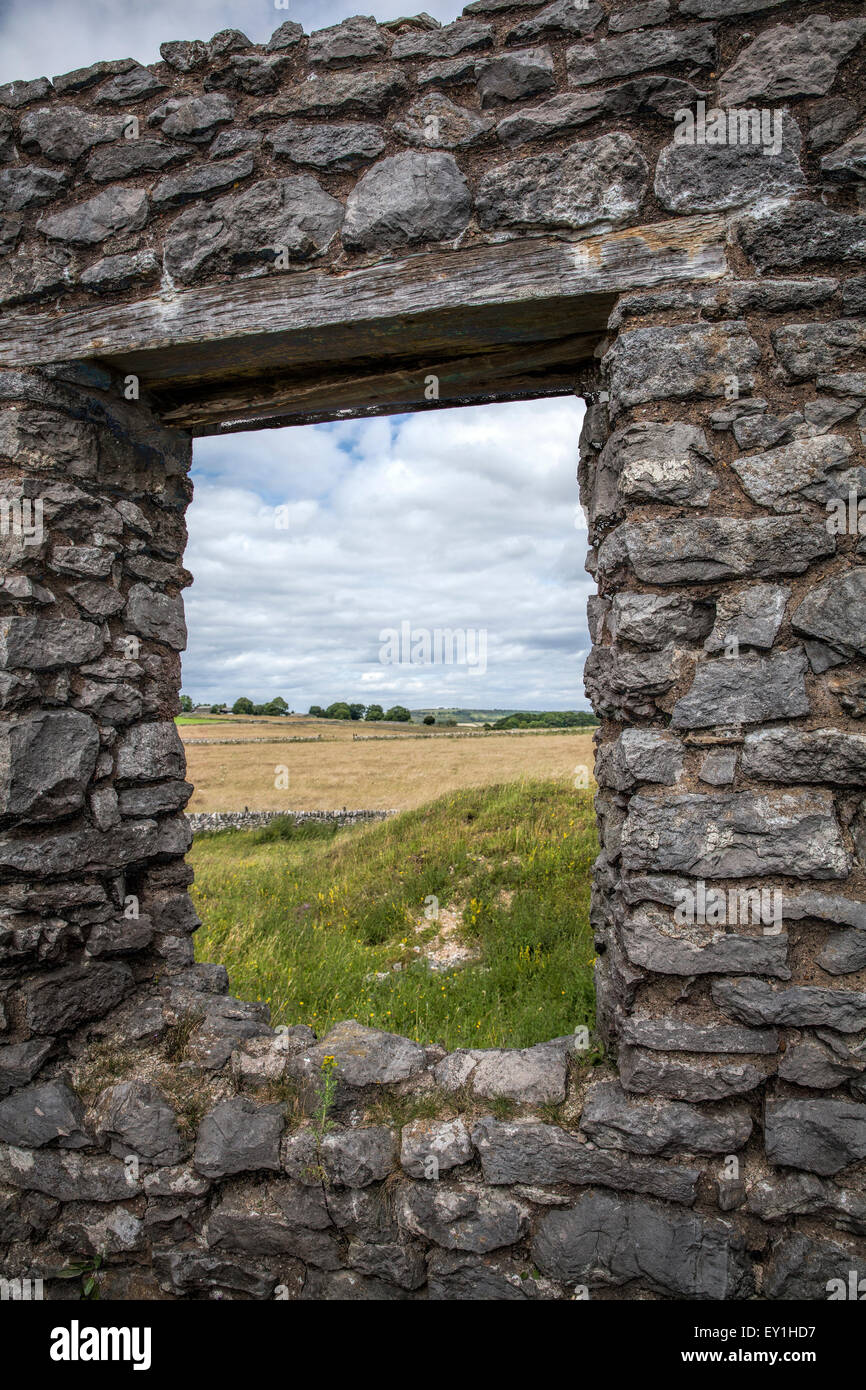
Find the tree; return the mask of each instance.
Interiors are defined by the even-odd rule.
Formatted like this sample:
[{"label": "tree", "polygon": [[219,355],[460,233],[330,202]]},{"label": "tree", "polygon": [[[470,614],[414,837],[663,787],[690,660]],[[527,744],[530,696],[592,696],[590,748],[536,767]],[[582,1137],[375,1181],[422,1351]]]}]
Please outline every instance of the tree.
[{"label": "tree", "polygon": [[326,711],[326,717],[330,719],[341,719],[350,720],[352,717],[349,705],[345,702],[335,702],[328,707]]},{"label": "tree", "polygon": [[309,716],[320,718],[325,717],[325,711],[320,705],[312,705],[309,709]]},{"label": "tree", "polygon": [[193,703],[191,698],[187,695],[182,695],[180,698],[180,711],[186,713],[191,712],[193,708]]},{"label": "tree", "polygon": [[351,717],[354,720],[358,720],[363,717],[365,706],[359,703],[353,703],[349,705]]},{"label": "tree", "polygon": [[251,714],[255,711],[253,703],[248,697],[240,697],[233,703],[232,710],[232,714]]},{"label": "tree", "polygon": [[365,720],[373,722],[380,721],[384,718],[383,710],[381,704],[371,704],[366,708]]},{"label": "tree", "polygon": [[276,713],[284,714],[288,712],[288,706],[286,701],[281,697],[276,697],[269,702],[269,703]]},{"label": "tree", "polygon": [[387,721],[402,722],[411,722],[411,714],[408,709],[400,705],[396,705],[387,712],[384,717]]},{"label": "tree", "polygon": [[423,721],[424,725],[430,726],[435,725],[436,721],[435,716],[429,714],[424,717]]},{"label": "tree", "polygon": [[210,707],[210,712],[213,714],[219,714],[225,712],[225,706],[222,704],[212,704]]}]

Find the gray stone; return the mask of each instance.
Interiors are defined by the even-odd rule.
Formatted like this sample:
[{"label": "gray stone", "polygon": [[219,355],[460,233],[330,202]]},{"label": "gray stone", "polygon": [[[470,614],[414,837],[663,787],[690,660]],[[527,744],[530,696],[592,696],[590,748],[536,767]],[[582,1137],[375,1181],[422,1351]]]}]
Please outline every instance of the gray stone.
[{"label": "gray stone", "polygon": [[279,1170],[279,1142],[284,1123],[282,1106],[276,1105],[260,1105],[245,1097],[237,1097],[221,1102],[205,1116],[199,1127],[193,1162],[197,1171],[211,1179],[245,1171],[264,1169]]},{"label": "gray stone", "polygon": [[120,814],[125,817],[144,817],[155,816],[182,809],[186,804],[194,789],[190,783],[180,780],[168,780],[154,784],[125,788],[120,791],[118,801]]},{"label": "gray stone", "polygon": [[313,176],[305,174],[281,179],[261,179],[240,194],[229,194],[206,206],[193,206],[183,211],[167,230],[165,244],[165,266],[174,279],[184,284],[192,283],[202,272],[211,273],[218,265],[237,270],[259,266],[271,268],[282,253],[292,261],[303,261],[321,254],[329,247],[343,219],[343,204],[324,192]]},{"label": "gray stone", "polygon": [[664,23],[668,19],[670,8],[667,0],[643,0],[643,2],[635,5],[628,9],[610,15],[608,28],[610,33],[620,33]]},{"label": "gray stone", "polygon": [[622,835],[623,866],[628,870],[673,871],[706,878],[736,878],[777,873],[802,878],[846,878],[850,865],[836,818],[832,796],[826,791],[793,791],[756,794],[748,792],[709,796],[692,794],[662,799],[639,794],[632,797]]},{"label": "gray stone", "polygon": [[653,1018],[631,1016],[623,1019],[619,1026],[619,1036],[625,1044],[663,1052],[676,1051],[698,1053],[775,1054],[779,1047],[779,1035],[774,1029],[752,1029],[729,1024],[692,1024],[670,1017]]},{"label": "gray stone", "polygon": [[609,622],[611,634],[615,642],[628,641],[644,647],[658,648],[678,639],[691,644],[697,643],[705,636],[712,624],[712,609],[707,605],[696,604],[683,597],[636,593],[616,593],[613,598]]},{"label": "gray stone", "polygon": [[93,1118],[95,1128],[101,1143],[106,1144],[116,1157],[125,1158],[130,1155],[136,1155],[145,1162],[157,1165],[176,1165],[186,1157],[188,1146],[181,1138],[175,1114],[162,1093],[149,1082],[131,1079],[107,1088],[99,1096]]},{"label": "gray stone", "polygon": [[548,1185],[564,1183],[608,1186],[619,1190],[634,1191],[689,1205],[694,1201],[699,1174],[696,1170],[668,1165],[646,1164],[596,1149],[576,1135],[555,1126],[531,1120],[499,1121],[483,1116],[472,1128],[472,1139],[478,1151],[485,1181],[491,1185],[534,1184]]},{"label": "gray stone", "polygon": [[32,165],[0,171],[0,211],[13,212],[47,203],[62,195],[69,183],[69,175],[64,171],[42,168]]},{"label": "gray stone", "polygon": [[710,924],[685,925],[673,920],[657,907],[645,905],[632,912],[621,928],[623,946],[631,962],[655,973],[688,976],[707,974],[766,974],[788,979],[791,973],[787,964],[788,937],[784,935],[743,935],[722,931]]},{"label": "gray stone", "polygon": [[478,143],[493,127],[494,122],[452,102],[442,92],[430,92],[415,102],[408,110],[405,118],[394,126],[394,133],[408,144],[434,149],[453,149]]},{"label": "gray stone", "polygon": [[392,1084],[406,1080],[420,1072],[426,1065],[426,1054],[422,1047],[408,1039],[363,1025],[353,1019],[334,1026],[323,1039],[290,1064],[292,1072],[302,1078],[317,1077],[324,1057],[333,1056],[336,1060],[336,1074],[339,1081],[350,1087]]},{"label": "gray stone", "polygon": [[838,1087],[846,1081],[859,1076],[866,1067],[866,1061],[833,1034],[826,1033],[827,1042],[816,1037],[806,1036],[795,1042],[789,1043],[779,1064],[778,1073],[781,1078],[789,1083],[813,1089],[828,1089]]},{"label": "gray stone", "polygon": [[702,761],[698,775],[700,780],[708,785],[723,786],[732,784],[735,777],[737,762],[737,750],[726,750],[716,749],[708,753]]},{"label": "gray stone", "polygon": [[767,1066],[757,1066],[751,1062],[735,1063],[720,1061],[715,1058],[684,1060],[669,1057],[659,1052],[646,1052],[630,1046],[620,1046],[618,1059],[620,1083],[626,1091],[653,1096],[664,1096],[693,1104],[708,1101],[722,1101],[734,1096],[744,1095],[763,1085],[767,1079]]},{"label": "gray stone", "polygon": [[866,994],[853,991],[806,986],[779,989],[766,982],[752,979],[714,981],[711,994],[716,1004],[747,1024],[787,1027],[826,1027],[842,1033],[858,1032],[866,1028]]},{"label": "gray stone", "polygon": [[796,631],[820,640],[849,658],[857,654],[866,654],[866,632],[861,617],[866,596],[866,567],[860,567],[827,580],[810,591],[794,612],[791,623]]},{"label": "gray stone", "polygon": [[792,718],[810,713],[811,708],[805,687],[805,675],[808,665],[804,651],[798,647],[790,650],[776,651],[766,656],[745,655],[702,662],[696,667],[694,680],[688,692],[674,706],[670,722],[674,728],[703,728],[729,724],[755,723],[773,719]]},{"label": "gray stone", "polygon": [[529,42],[539,38],[580,35],[585,37],[596,29],[604,17],[604,12],[596,0],[554,0],[536,14],[520,23],[506,34],[507,44]]},{"label": "gray stone", "polygon": [[866,1158],[866,1105],[833,1100],[794,1099],[790,1100],[768,1100],[765,1109],[765,1140],[767,1155],[771,1162],[828,1176],[832,1175],[848,1165]]},{"label": "gray stone", "polygon": [[589,517],[591,527],[600,519],[609,519],[621,513],[626,504],[645,501],[677,505],[706,506],[719,481],[714,469],[708,465],[714,458],[703,430],[683,422],[670,423],[637,422],[613,432],[601,452],[595,466]]},{"label": "gray stone", "polygon": [[834,553],[835,543],[822,523],[797,522],[790,518],[768,518],[710,517],[676,521],[625,522],[611,532],[598,551],[599,573],[612,575],[628,564],[640,581],[657,584],[678,584],[744,577],[754,578],[801,573],[816,559]]},{"label": "gray stone", "polygon": [[156,184],[150,192],[154,207],[159,211],[180,206],[197,198],[235,185],[252,174],[254,166],[254,156],[250,151],[222,162],[194,167],[190,172],[164,176]]},{"label": "gray stone", "polygon": [[182,742],[173,720],[138,724],[124,732],[117,749],[116,769],[118,780],[122,782],[138,782],[157,781],[168,778],[182,780],[186,767],[185,754]]},{"label": "gray stone", "polygon": [[[803,187],[805,181],[799,159],[801,139],[798,123],[787,113],[782,114],[781,148],[770,153],[768,146],[754,140],[754,133],[745,141],[739,132],[736,142],[721,144],[670,143],[661,151],[656,168],[654,191],[661,205],[670,212],[682,215],[722,211],[766,198],[786,196]],[[738,113],[748,122],[749,112]],[[727,113],[722,116],[727,128]]]},{"label": "gray stone", "polygon": [[217,90],[235,90],[259,96],[272,93],[278,90],[287,59],[281,55],[267,57],[256,54],[231,55],[224,65],[206,75],[203,85],[206,92]]},{"label": "gray stone", "polygon": [[70,105],[57,104],[23,115],[20,125],[20,142],[29,153],[40,154],[58,162],[71,163],[97,146],[117,139],[123,134],[124,118],[97,116]]},{"label": "gray stone", "polygon": [[441,1183],[406,1181],[398,1187],[395,1198],[398,1223],[409,1235],[422,1237],[448,1249],[482,1253],[517,1243],[526,1233],[529,1226],[529,1208],[522,1202],[506,1194],[477,1185],[447,1186]]},{"label": "gray stone", "polygon": [[717,603],[713,628],[703,645],[708,654],[722,651],[733,642],[740,646],[764,648],[772,648],[785,612],[792,590],[782,585],[758,584],[737,591],[722,593]]},{"label": "gray stone", "polygon": [[823,174],[830,179],[843,182],[866,178],[866,128],[861,128],[842,145],[830,154],[823,157],[821,161],[821,169]]},{"label": "gray stone", "polygon": [[73,965],[36,977],[21,988],[27,1026],[36,1034],[53,1034],[65,1032],[89,1020],[102,1017],[129,993],[135,983],[129,967],[120,963],[93,962],[83,965]]},{"label": "gray stone", "polygon": [[605,108],[606,93],[571,92],[554,95],[539,105],[510,113],[499,120],[496,126],[496,134],[502,144],[512,147],[517,147],[531,140],[549,139],[566,134],[601,115]]},{"label": "gray stone", "polygon": [[220,31],[212,36],[206,45],[209,58],[212,59],[243,51],[249,50],[252,46],[251,40],[240,30],[229,28]]},{"label": "gray stone", "polygon": [[[724,293],[724,302],[729,312],[737,316],[747,311],[759,311],[763,313],[771,313],[812,306],[826,302],[839,288],[839,282],[829,277],[815,277],[811,279],[795,279],[764,281],[741,281],[728,286]],[[749,402],[744,400],[743,405],[748,406]]]},{"label": "gray stone", "polygon": [[624,731],[614,743],[603,745],[598,751],[595,764],[595,777],[600,786],[607,786],[622,791],[631,790],[639,781],[670,785],[676,784],[682,774],[685,752],[679,740],[666,733],[641,729],[629,729]]},{"label": "gray stone", "polygon": [[754,384],[753,372],[760,360],[760,351],[745,322],[733,320],[710,325],[693,324],[635,329],[621,334],[603,361],[610,368],[611,402],[613,412],[649,401],[660,399],[708,398],[724,396],[732,378],[736,379],[740,393],[748,392]]},{"label": "gray stone", "polygon": [[91,623],[82,623],[76,619],[36,619],[32,617],[9,617],[0,621],[0,667],[7,670],[23,667],[29,670],[50,670],[57,666],[75,666],[101,655],[104,643],[100,630]]},{"label": "gray stone", "polygon": [[719,102],[726,108],[745,105],[754,100],[779,101],[793,96],[826,94],[833,84],[839,65],[858,44],[866,32],[866,20],[854,19],[836,22],[828,16],[812,14],[793,25],[781,25],[765,30],[738,54],[731,66],[724,71],[719,80]]},{"label": "gray stone", "polygon": [[474,1154],[473,1146],[466,1125],[460,1116],[453,1120],[445,1121],[416,1120],[403,1127],[401,1135],[400,1163],[405,1172],[411,1177],[419,1179],[437,1178],[440,1173],[470,1162]]},{"label": "gray stone", "polygon": [[79,282],[82,286],[97,293],[108,293],[121,292],[136,285],[152,282],[160,274],[160,264],[153,252],[149,250],[130,254],[119,254],[101,258],[82,272]]},{"label": "gray stone", "polygon": [[436,58],[453,58],[464,53],[492,48],[494,32],[491,25],[472,21],[459,21],[428,32],[411,31],[400,35],[395,39],[391,56],[396,59],[417,58],[429,59]]},{"label": "gray stone", "polygon": [[393,1242],[372,1245],[353,1241],[348,1249],[348,1262],[352,1269],[385,1280],[399,1288],[413,1290],[421,1287],[427,1280],[427,1270],[422,1249],[415,1245]]},{"label": "gray stone", "polygon": [[502,1097],[527,1105],[563,1102],[566,1092],[568,1039],[559,1039],[522,1049],[458,1050],[436,1066],[434,1073],[437,1083],[448,1091],[468,1085],[473,1095],[482,1098]]},{"label": "gray stone", "polygon": [[737,239],[746,254],[760,271],[797,268],[812,261],[826,261],[835,264],[848,260],[866,260],[866,224],[862,218],[835,211],[819,202],[800,201],[780,209],[762,210],[740,220],[736,229]]},{"label": "gray stone", "polygon": [[206,65],[208,57],[207,47],[201,40],[191,41],[171,41],[160,44],[160,55],[170,68],[184,74],[195,70]]},{"label": "gray stone", "polygon": [[817,958],[818,965],[826,972],[834,975],[851,973],[866,968],[866,930],[853,929],[833,934],[827,941]]},{"label": "gray stone", "polygon": [[466,228],[471,210],[471,197],[468,185],[451,154],[413,152],[395,155],[381,161],[359,180],[348,199],[342,233],[343,244],[349,249],[366,250],[394,248],[429,241],[453,240]]},{"label": "gray stone", "polygon": [[[826,1300],[830,1297],[845,1298],[860,1297],[860,1275],[855,1252],[832,1241],[813,1239],[800,1231],[786,1236],[775,1245],[765,1271],[763,1290],[766,1298],[776,1300]],[[852,1292],[852,1271],[855,1286]]]},{"label": "gray stone", "polygon": [[866,786],[866,734],[847,733],[836,729],[821,729],[810,731],[795,729],[765,729],[747,735],[743,751],[743,771],[759,780],[790,783],[807,782],[823,782],[841,785]]},{"label": "gray stone", "polygon": [[842,481],[831,476],[833,471],[846,465],[853,450],[844,436],[827,434],[817,437],[801,439],[763,453],[734,458],[731,465],[740,479],[747,494],[754,502],[781,510],[791,510],[797,498],[825,502],[832,497],[843,496],[847,499],[847,488],[842,491]]},{"label": "gray stone", "polygon": [[635,218],[647,187],[648,171],[644,157],[630,136],[615,132],[587,142],[577,142],[565,151],[538,154],[493,168],[481,177],[476,201],[480,223],[486,228],[534,226],[575,230],[592,227],[613,226]]},{"label": "gray stone", "polygon": [[17,109],[37,100],[41,100],[50,96],[52,91],[51,85],[46,77],[41,77],[30,81],[22,80],[16,80],[0,86],[0,105],[13,109]]},{"label": "gray stone", "polygon": [[426,86],[441,86],[458,85],[474,81],[477,58],[474,53],[470,52],[456,58],[433,63],[417,72],[417,82],[420,89]]},{"label": "gray stone", "polygon": [[61,1148],[77,1149],[88,1146],[92,1141],[85,1130],[83,1105],[77,1095],[62,1083],[51,1082],[17,1091],[0,1103],[0,1141],[24,1148],[39,1148],[56,1141]]},{"label": "gray stone", "polygon": [[85,790],[94,770],[99,749],[99,737],[96,726],[90,718],[73,710],[44,711],[12,722],[0,722],[0,813],[28,820],[51,820],[75,810],[83,805]]},{"label": "gray stone", "polygon": [[547,48],[538,47],[511,51],[478,61],[476,68],[477,86],[482,108],[498,105],[502,102],[520,100],[553,88],[555,84],[552,52]]},{"label": "gray stone", "polygon": [[194,1294],[203,1290],[216,1291],[211,1297],[224,1297],[222,1290],[233,1290],[259,1300],[271,1298],[277,1275],[262,1272],[259,1266],[251,1262],[243,1263],[235,1257],[231,1258],[193,1248],[189,1249],[167,1249],[154,1249],[152,1265],[162,1289],[182,1296]]},{"label": "gray stone", "polygon": [[299,43],[304,36],[304,31],[302,25],[287,19],[273,33],[266,46],[267,51],[282,51],[293,47]]},{"label": "gray stone", "polygon": [[683,1103],[636,1100],[624,1092],[617,1082],[593,1083],[587,1092],[581,1117],[581,1129],[598,1145],[639,1154],[665,1156],[681,1153],[729,1154],[743,1147],[752,1133],[752,1119],[744,1107],[707,1111]]},{"label": "gray stone", "polygon": [[343,170],[352,170],[376,158],[386,148],[381,128],[372,124],[352,123],[337,125],[312,125],[289,121],[272,132],[267,139],[276,156],[290,159],[296,164]]},{"label": "gray stone", "polygon": [[20,1043],[0,1045],[0,1095],[4,1095],[11,1091],[28,1084],[38,1071],[51,1049],[51,1042],[43,1039],[34,1039]]},{"label": "gray stone", "polygon": [[155,109],[147,118],[148,125],[160,127],[163,135],[170,138],[200,142],[209,140],[219,126],[234,120],[235,108],[227,96],[211,93],[200,97],[170,98]]},{"label": "gray stone", "polygon": [[256,150],[261,146],[264,137],[262,131],[234,129],[224,130],[217,135],[211,144],[207,154],[210,159],[220,159],[235,155],[245,150]]},{"label": "gray stone", "polygon": [[141,636],[165,643],[176,650],[185,650],[187,638],[182,597],[159,593],[143,583],[132,584],[127,597],[126,619],[130,628]]},{"label": "gray stone", "polygon": [[36,227],[46,238],[83,245],[96,244],[115,234],[140,230],[148,219],[149,207],[147,195],[144,190],[114,186],[106,189],[87,201],[73,206],[53,215],[41,218]]},{"label": "gray stone", "polygon": [[687,64],[691,66],[710,66],[715,63],[715,35],[711,25],[700,25],[678,30],[656,29],[648,33],[641,32],[619,37],[601,39],[589,44],[575,45],[567,50],[568,79],[571,86],[585,86],[671,64]]},{"label": "gray stone", "polygon": [[283,116],[302,115],[331,117],[345,115],[379,115],[395,100],[403,96],[407,89],[406,79],[397,67],[384,67],[377,70],[366,70],[358,72],[325,72],[313,82],[303,82],[277,97],[274,103],[253,114],[254,118],[274,115]]},{"label": "gray stone", "polygon": [[788,1171],[778,1177],[765,1178],[755,1182],[749,1191],[747,1205],[749,1212],[768,1222],[785,1221],[796,1215],[815,1215],[831,1219],[834,1224],[855,1234],[866,1234],[866,1197],[860,1192],[843,1189],[812,1174]]},{"label": "gray stone", "polygon": [[118,1159],[50,1149],[32,1151],[4,1145],[0,1150],[0,1180],[16,1189],[44,1193],[62,1202],[108,1202],[127,1201],[136,1194],[134,1182],[130,1181],[127,1167]]},{"label": "gray stone", "polygon": [[372,18],[353,16],[340,23],[311,33],[308,45],[307,56],[308,63],[329,68],[339,68],[361,61],[379,57],[387,51],[387,41],[381,28]]},{"label": "gray stone", "polygon": [[717,1299],[748,1297],[753,1286],[744,1238],[731,1223],[687,1213],[637,1199],[626,1201],[593,1191],[582,1196],[572,1209],[543,1213],[532,1244],[532,1258],[542,1272],[565,1282],[616,1287],[633,1282],[662,1294],[680,1298]]},{"label": "gray stone", "polygon": [[98,923],[91,931],[87,940],[87,955],[93,957],[134,955],[152,942],[154,933],[151,918],[145,914],[141,914],[137,919],[117,918],[112,921]]},{"label": "gray stone", "polygon": [[371,1126],[362,1128],[332,1131],[324,1136],[319,1146],[321,1163],[330,1182],[347,1187],[362,1188],[387,1178],[393,1167],[396,1153],[396,1139],[393,1131],[384,1126]]},{"label": "gray stone", "polygon": [[651,717],[659,714],[654,698],[667,691],[681,675],[684,658],[672,644],[658,652],[640,653],[623,652],[617,647],[594,647],[585,661],[584,686],[595,710],[612,718]]},{"label": "gray stone", "polygon": [[166,89],[166,84],[146,67],[138,64],[118,75],[100,89],[95,98],[96,103],[116,105],[123,104],[133,104],[144,100]]}]

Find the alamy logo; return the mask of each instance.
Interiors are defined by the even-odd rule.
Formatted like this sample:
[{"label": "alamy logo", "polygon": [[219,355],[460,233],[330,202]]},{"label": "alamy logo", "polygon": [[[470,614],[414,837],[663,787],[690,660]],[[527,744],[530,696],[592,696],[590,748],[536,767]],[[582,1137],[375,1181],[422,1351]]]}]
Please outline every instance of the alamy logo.
[{"label": "alamy logo", "polygon": [[382,665],[417,666],[440,665],[465,665],[472,674],[485,674],[487,667],[487,629],[413,629],[409,621],[403,620],[399,629],[393,628],[382,629],[379,634],[380,647],[379,660]]},{"label": "alamy logo", "polygon": [[0,535],[5,536],[11,534],[23,540],[24,545],[40,545],[43,539],[43,499],[11,499],[0,496]]},{"label": "alamy logo", "polygon": [[861,1278],[857,1270],[848,1270],[847,1279],[837,1278],[827,1281],[826,1286],[829,1301],[866,1301],[866,1278]]},{"label": "alamy logo", "polygon": [[744,145],[761,146],[765,155],[781,154],[783,137],[781,112],[767,109],[711,108],[707,110],[705,101],[697,101],[694,112],[688,108],[681,108],[674,112],[675,127],[674,145]]},{"label": "alamy logo", "polygon": [[0,1278],[0,1301],[42,1301],[44,1297],[43,1280],[40,1276],[36,1278]]},{"label": "alamy logo", "polygon": [[151,1365],[151,1329],[147,1327],[105,1327],[81,1326],[77,1320],[72,1320],[69,1327],[55,1327],[51,1333],[50,1358],[55,1361],[121,1361],[132,1362],[134,1370],[148,1370]]},{"label": "alamy logo", "polygon": [[776,935],[781,932],[783,917],[783,895],[780,890],[754,889],[707,890],[705,881],[698,880],[694,889],[685,886],[675,891],[676,905],[673,919],[678,925],[697,924],[714,926],[760,924],[764,935]]}]

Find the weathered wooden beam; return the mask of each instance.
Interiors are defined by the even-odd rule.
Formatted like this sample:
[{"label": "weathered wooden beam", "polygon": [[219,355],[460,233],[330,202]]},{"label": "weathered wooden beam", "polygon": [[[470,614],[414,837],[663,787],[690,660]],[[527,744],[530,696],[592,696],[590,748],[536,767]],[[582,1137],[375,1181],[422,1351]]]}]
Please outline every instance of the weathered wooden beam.
[{"label": "weathered wooden beam", "polygon": [[175,404],[171,392],[156,395],[164,423],[202,434],[290,423],[295,424],[339,418],[346,413],[372,415],[422,408],[443,408],[476,400],[500,400],[536,394],[554,394],[574,391],[581,364],[591,359],[598,335],[578,335],[548,343],[498,347],[451,360],[407,361],[387,369],[353,371],[338,363],[313,373],[295,374],[262,381],[212,385],[180,392]]},{"label": "weathered wooden beam", "polygon": [[340,343],[348,359],[363,342],[366,356],[385,356],[416,338],[418,346],[450,343],[463,348],[509,339],[509,325],[521,318],[520,337],[531,342],[550,335],[548,306],[557,305],[556,336],[599,328],[597,298],[668,281],[698,282],[723,275],[725,223],[718,217],[696,217],[618,231],[574,242],[548,238],[528,238],[446,252],[429,253],[354,269],[272,273],[98,309],[10,314],[0,324],[0,365],[38,365],[67,360],[100,358],[137,373],[151,388],[167,382],[217,380],[248,373],[251,377],[296,362],[335,361]]}]

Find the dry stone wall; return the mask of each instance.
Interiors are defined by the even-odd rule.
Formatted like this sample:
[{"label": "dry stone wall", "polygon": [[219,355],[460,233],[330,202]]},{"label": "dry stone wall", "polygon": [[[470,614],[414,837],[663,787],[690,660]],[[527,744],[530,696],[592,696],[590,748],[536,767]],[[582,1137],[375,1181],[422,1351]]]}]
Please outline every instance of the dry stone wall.
[{"label": "dry stone wall", "polygon": [[[190,286],[403,255],[539,235],[576,241],[601,229],[696,216],[723,218],[726,257],[713,282],[663,284],[618,298],[601,351],[580,448],[580,482],[598,586],[585,684],[598,714],[599,855],[593,897],[599,1016],[609,1060],[591,1068],[580,1035],[520,1051],[447,1053],[347,1022],[319,1041],[304,1027],[272,1031],[265,1004],[233,1000],[222,968],[193,963],[184,754],[176,730],[190,438],[160,422],[159,400],[126,400],[126,382],[97,361],[0,367],[0,463],[5,500],[0,630],[0,811],[0,1242],[5,1276],[43,1276],[52,1297],[71,1290],[50,1276],[64,1260],[104,1257],[104,1297],[398,1298],[824,1298],[866,1275],[866,486],[866,258],[863,17],[857,5],[718,0],[618,4],[477,0],[454,25],[357,19],[308,37],[289,21],[260,49],[235,32],[163,47],[161,64],[113,63],[0,88],[0,284],[7,314],[57,314],[161,292],[167,307]],[[333,1127],[316,1127],[317,1092],[335,1067]],[[683,107],[695,120],[693,143],[673,136]]]}]

